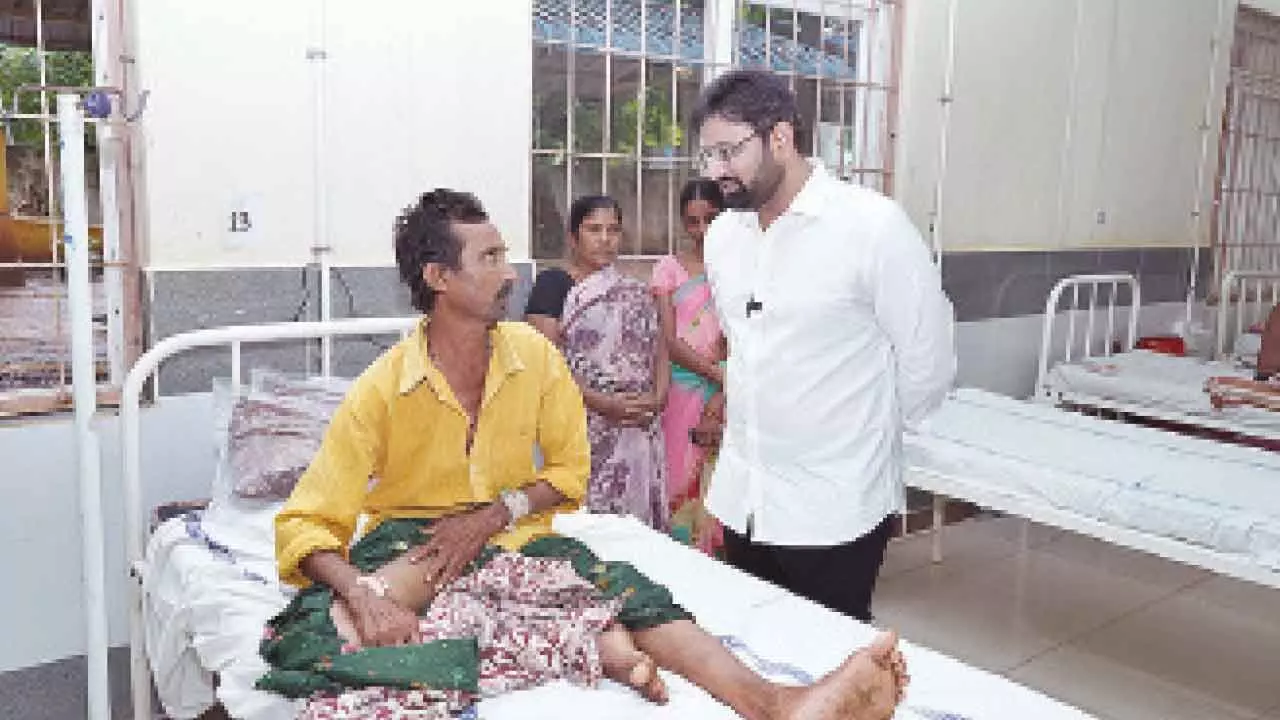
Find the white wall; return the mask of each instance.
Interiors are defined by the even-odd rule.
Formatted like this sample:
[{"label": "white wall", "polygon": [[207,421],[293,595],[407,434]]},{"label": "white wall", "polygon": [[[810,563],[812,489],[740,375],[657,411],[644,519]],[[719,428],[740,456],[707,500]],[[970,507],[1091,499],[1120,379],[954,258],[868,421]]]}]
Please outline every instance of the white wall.
[{"label": "white wall", "polygon": [[[530,109],[532,102],[530,0],[458,3],[383,0],[374,3],[226,0],[217,3],[151,2],[134,5],[139,80],[151,96],[143,122],[148,266],[157,269],[297,265],[309,262],[316,232],[317,116],[321,122],[329,245],[337,265],[383,265],[392,263],[391,228],[395,216],[423,190],[443,185],[477,192],[519,259],[528,255]],[[306,58],[308,48],[321,46],[321,27],[326,51],[323,113],[317,113],[314,67]],[[249,211],[253,231],[230,233],[232,211]]]},{"label": "white wall", "polygon": [[[1205,200],[1209,197],[1234,5],[1234,0],[1178,0],[1178,12],[1171,12],[1167,0],[956,0],[954,83],[942,217],[943,244],[952,249],[1046,249],[1089,246],[1184,246],[1207,240],[1207,224],[1193,237],[1191,218],[1202,168]],[[927,228],[934,209],[934,185],[939,175],[941,105],[947,56],[948,1],[908,3],[905,34],[898,195],[918,223]],[[1208,162],[1201,163],[1201,126],[1213,71]],[[1226,42],[1215,64],[1210,41],[1216,36]]]},{"label": "white wall", "polygon": [[[78,480],[76,473],[74,428],[70,417],[0,427],[0,455],[5,461],[3,502],[0,506],[0,574],[8,590],[0,601],[0,616],[4,617],[5,638],[0,645],[0,673],[85,652]],[[206,395],[165,399],[154,408],[144,410],[142,418],[143,468],[148,510],[163,501],[207,497],[215,463],[210,398]],[[104,510],[108,537],[106,570],[111,644],[124,645],[128,642],[127,581],[124,556],[118,422],[115,417],[101,416],[96,424],[103,449],[102,475]]]}]

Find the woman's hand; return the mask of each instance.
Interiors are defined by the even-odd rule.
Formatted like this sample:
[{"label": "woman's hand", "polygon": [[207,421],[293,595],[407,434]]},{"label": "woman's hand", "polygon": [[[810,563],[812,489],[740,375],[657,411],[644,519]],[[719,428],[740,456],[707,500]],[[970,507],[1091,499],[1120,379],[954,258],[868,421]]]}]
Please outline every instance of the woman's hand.
[{"label": "woman's hand", "polygon": [[643,427],[651,424],[662,411],[665,403],[652,393],[625,394],[621,397],[624,408],[624,416],[621,421],[624,426],[635,427]]},{"label": "woman's hand", "polygon": [[721,440],[724,423],[725,397],[722,392],[716,394],[706,403],[698,423],[691,431],[691,440],[698,446],[709,449],[717,447]]},{"label": "woman's hand", "polygon": [[703,420],[710,421],[722,426],[726,417],[726,397],[725,392],[721,391],[714,394],[707,402],[704,406],[702,416]]}]

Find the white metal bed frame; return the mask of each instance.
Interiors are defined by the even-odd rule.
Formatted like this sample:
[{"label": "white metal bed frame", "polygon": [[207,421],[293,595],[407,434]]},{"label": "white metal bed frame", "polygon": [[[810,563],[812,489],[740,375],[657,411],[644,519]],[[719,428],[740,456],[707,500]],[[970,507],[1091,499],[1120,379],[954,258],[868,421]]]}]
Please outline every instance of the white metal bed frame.
[{"label": "white metal bed frame", "polygon": [[[1071,362],[1077,345],[1077,317],[1082,308],[1087,310],[1082,358],[1093,358],[1094,341],[1099,305],[1100,287],[1110,286],[1106,307],[1106,334],[1103,340],[1101,357],[1113,356],[1116,338],[1116,311],[1120,287],[1128,287],[1131,297],[1126,336],[1122,352],[1131,351],[1136,345],[1141,302],[1141,290],[1137,277],[1128,273],[1110,274],[1081,275],[1064,278],[1055,285],[1047,298],[1042,326],[1042,337],[1035,391],[1037,398],[1047,399],[1051,396],[1046,384],[1054,342],[1054,327],[1066,290],[1071,289],[1071,304],[1068,310],[1064,357],[1064,362]],[[1088,287],[1088,309],[1081,307],[1081,289]]]},{"label": "white metal bed frame", "polygon": [[[331,349],[331,338],[398,334],[404,338],[421,318],[415,317],[368,318],[313,322],[281,323],[226,327],[194,331],[166,338],[140,357],[125,379],[120,408],[127,565],[131,576],[129,604],[130,617],[131,689],[134,720],[151,720],[151,675],[146,653],[142,609],[142,570],[148,532],[141,475],[140,410],[144,389],[164,361],[193,349],[228,346],[231,354],[231,386],[235,392],[241,387],[242,345],[322,339],[326,355]],[[331,364],[323,362],[323,372],[328,372]]]},{"label": "white metal bed frame", "polygon": [[[1112,357],[1118,338],[1115,323],[1116,301],[1119,286],[1128,286],[1133,296],[1121,352],[1131,351],[1136,345],[1141,309],[1141,290],[1137,277],[1128,273],[1111,274],[1071,276],[1060,280],[1052,290],[1046,302],[1042,325],[1042,336],[1035,393],[1037,398],[1048,399],[1051,394],[1047,386],[1048,372],[1057,359],[1054,352],[1054,330],[1058,315],[1065,309],[1069,313],[1067,317],[1068,327],[1062,362],[1072,362],[1078,347],[1076,328],[1078,312],[1085,310],[1087,327],[1080,358]],[[1272,307],[1280,302],[1280,270],[1274,271],[1231,271],[1224,276],[1218,297],[1215,328],[1215,359],[1227,359],[1230,353],[1232,343],[1253,324],[1265,320]],[[1109,285],[1111,289],[1105,308],[1107,331],[1100,354],[1094,355],[1094,332],[1098,322],[1100,287]],[[1063,308],[1062,299],[1069,289],[1071,293],[1070,306]],[[1088,306],[1081,305],[1081,290],[1087,288]]]},{"label": "white metal bed frame", "polygon": [[[1058,282],[1051,292],[1046,303],[1034,398],[1038,401],[1055,404],[1065,400],[1089,407],[1268,441],[1280,439],[1276,432],[1260,427],[1248,427],[1210,415],[1190,416],[1180,412],[1090,395],[1065,395],[1054,390],[1049,383],[1049,373],[1058,358],[1054,352],[1054,330],[1058,315],[1063,309],[1062,297],[1071,290],[1071,303],[1066,307],[1068,326],[1065,349],[1060,358],[1062,362],[1071,363],[1080,344],[1077,339],[1077,315],[1082,311],[1087,313],[1087,330],[1078,356],[1082,359],[1115,356],[1117,344],[1120,352],[1131,352],[1136,345],[1141,309],[1141,292],[1137,278],[1127,273],[1069,276]],[[1280,272],[1239,271],[1226,274],[1221,287],[1217,309],[1215,358],[1222,360],[1229,357],[1231,343],[1252,324],[1264,319],[1275,302],[1280,300]],[[1129,310],[1127,333],[1124,338],[1118,337],[1115,321],[1117,287],[1128,285],[1132,293],[1132,304]],[[1100,287],[1111,286],[1106,305],[1106,332],[1101,353],[1094,354],[1094,331],[1100,321],[1097,316],[1104,311],[1099,305]],[[1084,288],[1089,300],[1087,307],[1081,304],[1081,295]],[[1264,291],[1269,287],[1272,304],[1265,304]]]},{"label": "white metal bed frame", "polygon": [[[1280,271],[1230,271],[1224,275],[1219,298],[1216,332],[1217,336],[1216,357],[1222,359],[1227,357],[1236,338],[1244,334],[1249,327],[1256,323],[1265,321],[1271,309],[1280,303]],[[1270,302],[1264,302],[1264,291],[1269,288]],[[1251,298],[1250,291],[1252,285],[1253,291]]]}]

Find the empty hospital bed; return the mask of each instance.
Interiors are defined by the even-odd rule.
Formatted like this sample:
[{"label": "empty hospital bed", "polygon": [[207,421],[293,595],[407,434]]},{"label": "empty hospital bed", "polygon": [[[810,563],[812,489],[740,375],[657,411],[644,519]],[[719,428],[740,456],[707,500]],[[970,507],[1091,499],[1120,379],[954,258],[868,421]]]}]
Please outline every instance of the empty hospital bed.
[{"label": "empty hospital bed", "polygon": [[935,494],[935,560],[941,560],[942,527],[938,519],[943,498],[954,498],[1270,587],[1280,588],[1280,455],[1260,449],[1224,443],[1069,412],[1047,404],[1024,401],[968,388],[956,391],[922,427],[905,438],[907,484]]}]

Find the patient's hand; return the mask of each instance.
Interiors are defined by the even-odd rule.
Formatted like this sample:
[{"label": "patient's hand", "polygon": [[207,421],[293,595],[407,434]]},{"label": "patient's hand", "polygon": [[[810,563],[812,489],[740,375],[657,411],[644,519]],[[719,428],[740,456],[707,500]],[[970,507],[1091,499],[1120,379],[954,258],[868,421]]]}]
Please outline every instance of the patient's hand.
[{"label": "patient's hand", "polygon": [[393,599],[394,590],[385,597],[379,597],[364,587],[350,592],[343,598],[335,598],[331,614],[339,634],[346,641],[361,647],[375,647],[414,644],[420,642],[418,618],[415,613]]},{"label": "patient's hand", "polygon": [[[505,528],[509,518],[505,507],[499,502],[478,509],[440,518],[424,531],[429,538],[425,544],[409,549],[397,562],[403,560],[418,573],[417,577],[425,584],[428,599],[463,573],[469,563],[477,559],[490,539]],[[405,575],[413,578],[413,573],[406,568]]]},{"label": "patient's hand", "polygon": [[[375,574],[387,583],[386,598],[379,598],[363,588],[355,591],[350,599],[334,599],[331,615],[340,636],[346,641],[357,646],[399,645],[418,642],[416,617],[434,598],[439,589],[429,579],[420,565],[414,563],[410,555],[404,554],[377,570]],[[377,602],[366,602],[367,597]]]}]

